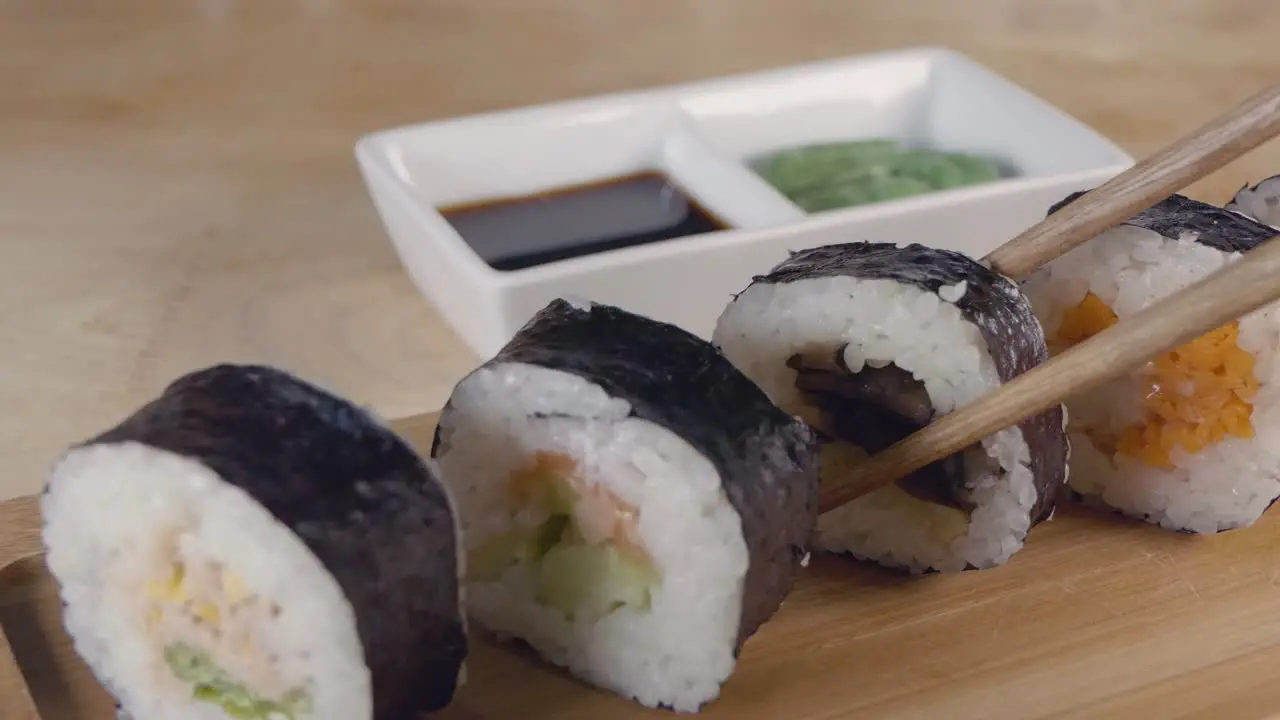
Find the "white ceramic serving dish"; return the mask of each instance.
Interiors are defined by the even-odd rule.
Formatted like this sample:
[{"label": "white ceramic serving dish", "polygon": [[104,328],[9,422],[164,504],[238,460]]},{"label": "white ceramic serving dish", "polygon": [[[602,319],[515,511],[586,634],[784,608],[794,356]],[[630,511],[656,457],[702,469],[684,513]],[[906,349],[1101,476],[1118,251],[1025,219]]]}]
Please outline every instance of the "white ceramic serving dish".
[{"label": "white ceramic serving dish", "polygon": [[[417,286],[477,355],[490,357],[539,309],[557,296],[576,295],[676,324],[706,339],[731,295],[796,249],[853,240],[912,241],[980,256],[1042,218],[1050,205],[1072,192],[1095,186],[1133,164],[1133,159],[1099,133],[965,57],[947,49],[923,48],[866,55],[745,75],[396,128],[367,135],[356,143],[356,156],[374,202],[402,262]],[[446,206],[527,195],[644,171],[659,170],[734,229],[604,252],[513,271],[497,271],[479,257],[436,209]],[[744,160],[767,151],[821,140],[886,137],[999,157],[1016,167],[1019,175],[986,184],[811,215],[798,208],[749,169]]]}]

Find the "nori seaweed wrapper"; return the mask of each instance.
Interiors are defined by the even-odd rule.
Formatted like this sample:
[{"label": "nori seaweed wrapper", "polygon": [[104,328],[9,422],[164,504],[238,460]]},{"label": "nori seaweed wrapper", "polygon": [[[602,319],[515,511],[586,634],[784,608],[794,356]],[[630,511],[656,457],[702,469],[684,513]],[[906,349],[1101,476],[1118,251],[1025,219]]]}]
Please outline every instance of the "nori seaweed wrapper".
[{"label": "nori seaweed wrapper", "polygon": [[[740,517],[750,563],[744,581],[741,621],[735,651],[775,612],[792,587],[816,523],[818,500],[818,442],[812,428],[778,409],[761,390],[707,342],[679,328],[603,304],[582,305],[556,299],[534,316],[485,366],[520,363],[566,372],[598,385],[610,396],[628,401],[632,415],[673,432],[710,461],[717,470],[727,499]],[[437,454],[440,441],[438,428],[432,454]]]},{"label": "nori seaweed wrapper", "polygon": [[191,373],[172,382],[159,397],[84,445],[135,442],[198,461],[249,495],[306,544],[340,586],[353,609],[372,683],[374,717],[380,720],[408,720],[451,703],[468,647],[460,595],[456,522],[443,484],[408,444],[360,408],[280,370],[263,366],[222,364]]},{"label": "nori seaweed wrapper", "polygon": [[[753,278],[752,284],[782,284],[805,280],[842,276],[871,280],[889,280],[935,293],[941,288],[965,282],[965,290],[955,304],[964,318],[979,329],[1002,384],[1044,363],[1049,357],[1043,331],[1028,301],[1015,282],[961,253],[914,244],[901,247],[892,243],[853,242],[797,251],[767,274]],[[1070,446],[1063,428],[1064,410],[1060,405],[1017,423],[1030,452],[1030,466],[1038,496],[1031,515],[1032,526],[1051,517],[1057,496],[1065,482]]]},{"label": "nori seaweed wrapper", "polygon": [[[1246,253],[1277,234],[1276,229],[1232,210],[1195,200],[1179,194],[1173,194],[1151,207],[1120,223],[1150,230],[1166,238],[1175,240],[1185,235],[1193,235],[1196,242],[1224,253]],[[1051,215],[1088,192],[1079,190],[1050,207],[1047,215]]]}]

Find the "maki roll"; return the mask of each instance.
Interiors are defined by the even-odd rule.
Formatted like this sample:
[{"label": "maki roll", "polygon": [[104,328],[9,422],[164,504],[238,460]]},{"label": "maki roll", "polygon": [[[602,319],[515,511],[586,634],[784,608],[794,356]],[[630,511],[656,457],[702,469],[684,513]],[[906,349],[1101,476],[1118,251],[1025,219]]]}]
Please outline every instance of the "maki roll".
[{"label": "maki roll", "polygon": [[1266,225],[1280,228],[1280,174],[1264,180],[1251,187],[1247,185],[1240,190],[1226,206],[1227,210],[1239,213]]},{"label": "maki roll", "polygon": [[[1068,400],[1074,466],[1069,485],[1076,496],[1171,529],[1204,534],[1251,524],[1280,494],[1280,408],[1275,380],[1280,319],[1275,305],[1263,308],[1159,356],[1137,372]],[[1237,213],[1176,194],[1066,253],[1027,278],[1024,285],[1055,353],[1102,331],[1118,320],[1198,281],[1272,237],[1278,231]],[[1079,197],[1079,192],[1052,207],[1052,213]]]},{"label": "maki roll", "polygon": [[278,370],[262,366],[218,365],[183,376],[119,425],[69,450],[53,467],[42,500],[47,565],[60,587],[66,628],[79,654],[131,719],[406,720],[449,703],[462,674],[467,645],[461,603],[459,543],[450,499],[434,472],[409,446],[360,408]]},{"label": "maki roll", "polygon": [[[822,481],[833,481],[862,460],[1043,362],[1048,357],[1043,336],[1030,307],[1014,283],[963,254],[917,245],[850,243],[798,251],[738,294],[723,312],[714,330],[713,343],[783,409],[807,420],[822,436]],[[1061,407],[1055,407],[818,518],[816,546],[825,551],[844,553],[915,573],[985,568],[1004,563],[1021,547],[1030,528],[1049,517],[1067,472],[1068,450]]]},{"label": "maki roll", "polygon": [[457,501],[468,552],[467,598],[472,620],[498,637],[521,639],[543,657],[586,682],[651,706],[691,712],[717,697],[745,641],[778,609],[803,561],[817,509],[817,454],[812,430],[779,410],[707,342],[678,328],[601,304],[556,299],[535,315],[496,356],[460,381],[442,412],[432,452]]}]

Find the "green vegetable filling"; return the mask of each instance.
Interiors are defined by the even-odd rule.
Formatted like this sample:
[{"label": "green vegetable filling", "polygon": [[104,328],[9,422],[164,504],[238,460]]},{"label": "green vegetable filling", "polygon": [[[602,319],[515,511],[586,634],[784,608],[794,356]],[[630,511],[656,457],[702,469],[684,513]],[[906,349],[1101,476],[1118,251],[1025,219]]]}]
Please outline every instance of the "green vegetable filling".
[{"label": "green vegetable filling", "polygon": [[625,606],[644,613],[651,607],[651,588],[661,580],[659,574],[642,554],[621,549],[609,540],[587,543],[572,519],[574,496],[564,482],[554,479],[545,483],[538,498],[550,517],[534,528],[508,531],[491,537],[470,552],[470,580],[485,582],[497,581],[508,567],[524,563],[533,567],[537,602],[561,612],[571,621],[576,617],[604,617]]},{"label": "green vegetable filling", "polygon": [[780,192],[809,213],[878,202],[998,180],[1001,175],[999,168],[988,160],[970,155],[917,148],[905,148],[895,141],[877,139],[845,142],[823,143],[780,151],[756,163],[756,171]]},{"label": "green vegetable filling", "polygon": [[513,530],[493,536],[473,551],[469,562],[472,579],[482,581],[497,580],[509,565],[525,562],[536,563],[554,547],[571,524],[568,515],[555,515],[531,531]]},{"label": "green vegetable filling", "polygon": [[164,652],[166,663],[176,678],[193,686],[193,697],[198,700],[219,705],[231,717],[244,720],[272,720],[280,718],[295,720],[311,710],[311,698],[305,690],[299,688],[289,691],[280,700],[273,700],[262,697],[215,664],[207,654],[200,650],[182,643],[176,643],[167,647]]},{"label": "green vegetable filling", "polygon": [[537,577],[537,601],[560,611],[571,621],[577,616],[601,617],[627,606],[643,613],[650,608],[650,588],[659,580],[652,569],[632,555],[622,552],[611,543],[596,545],[571,544],[553,547],[542,560]]}]

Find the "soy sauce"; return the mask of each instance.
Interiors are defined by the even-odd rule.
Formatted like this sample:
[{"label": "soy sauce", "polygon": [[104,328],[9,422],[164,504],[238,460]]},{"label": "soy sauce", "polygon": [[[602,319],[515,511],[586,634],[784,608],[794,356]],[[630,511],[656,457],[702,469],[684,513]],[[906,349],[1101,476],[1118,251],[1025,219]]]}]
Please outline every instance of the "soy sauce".
[{"label": "soy sauce", "polygon": [[466,243],[491,267],[504,271],[518,270],[575,257],[725,229],[729,226],[701,207],[662,174],[649,172],[622,177],[601,183],[560,189],[539,195],[444,208],[439,211]]}]

